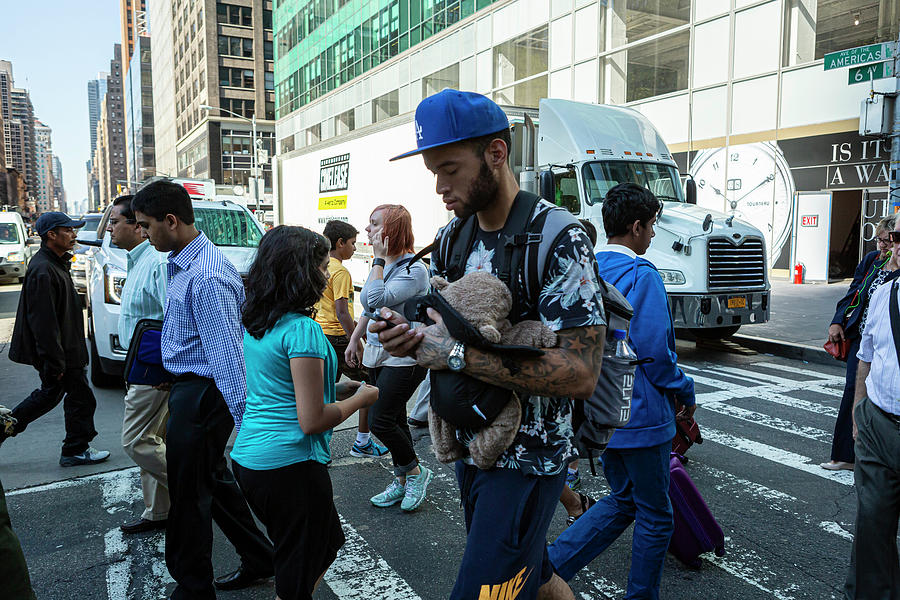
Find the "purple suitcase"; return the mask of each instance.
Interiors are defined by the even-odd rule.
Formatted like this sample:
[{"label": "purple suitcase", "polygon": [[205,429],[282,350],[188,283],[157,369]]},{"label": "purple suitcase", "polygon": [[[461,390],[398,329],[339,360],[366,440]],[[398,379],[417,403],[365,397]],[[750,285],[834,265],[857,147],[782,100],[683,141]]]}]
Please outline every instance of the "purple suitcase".
[{"label": "purple suitcase", "polygon": [[669,495],[673,507],[674,529],[668,550],[679,560],[689,566],[697,568],[701,566],[702,562],[699,555],[713,550],[717,556],[725,555],[724,534],[684,467],[678,455],[672,452],[670,460],[670,478]]}]

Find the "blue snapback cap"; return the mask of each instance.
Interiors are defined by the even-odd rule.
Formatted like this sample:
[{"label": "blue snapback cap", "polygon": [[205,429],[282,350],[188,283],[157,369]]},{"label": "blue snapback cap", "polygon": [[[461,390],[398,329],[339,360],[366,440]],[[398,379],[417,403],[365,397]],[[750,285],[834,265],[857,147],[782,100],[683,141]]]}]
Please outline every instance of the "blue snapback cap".
[{"label": "blue snapback cap", "polygon": [[416,149],[389,159],[392,161],[419,154],[425,150],[494,133],[510,127],[507,116],[497,104],[481,94],[456,90],[448,88],[421,101],[416,109],[415,126],[417,141]]}]

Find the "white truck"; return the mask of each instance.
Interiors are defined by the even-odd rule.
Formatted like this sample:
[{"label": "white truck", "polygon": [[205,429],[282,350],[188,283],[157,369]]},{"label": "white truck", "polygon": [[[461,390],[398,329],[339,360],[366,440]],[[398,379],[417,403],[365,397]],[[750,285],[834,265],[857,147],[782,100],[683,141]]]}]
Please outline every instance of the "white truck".
[{"label": "white truck", "polygon": [[[658,268],[666,287],[676,328],[690,329],[697,337],[723,338],[733,334],[742,325],[769,321],[770,289],[767,274],[767,250],[763,233],[733,216],[696,207],[696,187],[689,177],[683,188],[675,161],[655,127],[640,113],[630,108],[543,98],[538,109],[505,108],[512,127],[511,161],[521,186],[571,211],[577,217],[591,220],[598,231],[598,245],[605,243],[601,209],[606,192],[618,183],[633,182],[650,188],[665,205],[656,227],[656,236],[645,257]],[[391,163],[388,159],[409,149],[416,139],[412,113],[330,140],[278,161],[279,203],[284,222],[304,225],[321,231],[328,219],[345,219],[362,231],[372,210],[381,203],[399,203],[410,209],[417,247],[424,247],[450,218],[434,189],[434,178],[416,157]],[[372,251],[362,242],[358,253],[347,265],[357,283],[365,281]]]}]

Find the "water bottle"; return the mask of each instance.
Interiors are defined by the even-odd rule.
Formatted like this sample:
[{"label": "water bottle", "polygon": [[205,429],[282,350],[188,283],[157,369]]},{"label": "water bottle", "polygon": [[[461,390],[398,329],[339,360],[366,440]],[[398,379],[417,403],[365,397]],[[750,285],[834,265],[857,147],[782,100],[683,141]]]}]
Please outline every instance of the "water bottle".
[{"label": "water bottle", "polygon": [[617,357],[629,362],[638,360],[638,358],[627,342],[627,333],[625,330],[617,329],[613,331],[613,336],[616,341],[616,357]]}]

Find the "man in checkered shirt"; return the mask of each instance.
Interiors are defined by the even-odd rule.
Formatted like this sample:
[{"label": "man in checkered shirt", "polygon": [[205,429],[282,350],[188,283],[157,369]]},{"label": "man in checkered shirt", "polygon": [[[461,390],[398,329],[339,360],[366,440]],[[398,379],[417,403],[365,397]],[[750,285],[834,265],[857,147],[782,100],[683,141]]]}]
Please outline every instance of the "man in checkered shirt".
[{"label": "man in checkered shirt", "polygon": [[273,548],[256,526],[249,508],[224,460],[225,445],[234,427],[240,427],[246,394],[240,308],[244,300],[243,284],[236,269],[204,234],[196,229],[190,196],[182,186],[163,179],[144,186],[131,201],[136,220],[157,250],[168,253],[168,287],[161,345],[164,367],[177,376],[169,397],[170,415],[167,430],[167,457],[171,505],[166,532],[166,559],[168,570],[178,584],[171,599],[215,597],[211,557],[213,516],[242,559],[239,569],[214,581],[218,589],[238,589],[273,574]]}]

